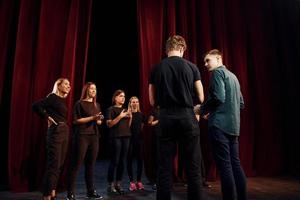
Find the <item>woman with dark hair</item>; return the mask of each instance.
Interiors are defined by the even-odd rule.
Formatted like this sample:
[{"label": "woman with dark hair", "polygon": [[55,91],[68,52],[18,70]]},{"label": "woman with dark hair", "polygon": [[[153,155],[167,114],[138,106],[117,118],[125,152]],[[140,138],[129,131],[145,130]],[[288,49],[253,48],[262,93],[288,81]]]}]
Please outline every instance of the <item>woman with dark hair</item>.
[{"label": "woman with dark hair", "polygon": [[33,103],[32,107],[35,112],[41,117],[47,120],[48,124],[47,138],[46,142],[47,154],[47,163],[45,177],[43,196],[44,200],[56,200],[56,190],[57,184],[60,174],[61,169],[64,163],[66,156],[68,144],[69,130],[67,123],[67,113],[66,98],[71,88],[69,80],[65,78],[59,78],[55,83],[52,92],[46,98]]},{"label": "woman with dark hair", "polygon": [[[110,130],[110,138],[111,158],[108,170],[108,186],[107,191],[110,193],[116,193],[123,194],[124,190],[121,184],[124,170],[125,166],[125,161],[127,156],[129,144],[129,139],[131,135],[130,127],[132,120],[132,115],[131,110],[127,110],[123,108],[125,101],[125,94],[123,90],[116,90],[112,98],[113,106],[109,107],[107,111],[107,119],[106,123]],[[116,171],[116,177],[114,176]]]},{"label": "woman with dark hair", "polygon": [[85,167],[85,179],[87,190],[87,198],[92,199],[102,199],[103,197],[96,193],[93,177],[94,179],[94,168],[98,153],[99,145],[99,135],[98,125],[102,124],[103,117],[100,106],[96,101],[97,93],[96,85],[90,81],[83,86],[81,97],[79,101],[77,101],[74,107],[73,120],[75,133],[73,136],[73,147],[71,167],[68,183],[68,189],[67,200],[76,200],[74,192],[76,176],[79,169],[84,161]]}]

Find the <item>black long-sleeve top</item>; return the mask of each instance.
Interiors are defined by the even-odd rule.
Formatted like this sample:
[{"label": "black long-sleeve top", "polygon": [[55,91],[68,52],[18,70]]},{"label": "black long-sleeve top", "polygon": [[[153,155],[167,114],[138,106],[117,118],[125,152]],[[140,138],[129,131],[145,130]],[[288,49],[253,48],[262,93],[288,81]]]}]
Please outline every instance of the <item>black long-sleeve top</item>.
[{"label": "black long-sleeve top", "polygon": [[57,123],[60,122],[67,122],[67,112],[66,99],[59,96],[53,93],[51,93],[45,98],[37,101],[33,103],[32,107],[35,112],[41,117],[47,119],[48,117],[49,116],[53,118]]}]

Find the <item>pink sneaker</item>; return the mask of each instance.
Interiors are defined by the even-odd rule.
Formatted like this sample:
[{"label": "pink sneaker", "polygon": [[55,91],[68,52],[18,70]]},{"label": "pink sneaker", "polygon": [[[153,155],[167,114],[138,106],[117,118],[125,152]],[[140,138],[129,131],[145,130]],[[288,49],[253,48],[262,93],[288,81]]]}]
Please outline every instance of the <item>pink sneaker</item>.
[{"label": "pink sneaker", "polygon": [[134,182],[130,182],[129,190],[132,191],[138,190],[137,189],[136,184]]},{"label": "pink sneaker", "polygon": [[136,186],[138,190],[144,190],[144,184],[143,186],[142,182],[137,182]]}]

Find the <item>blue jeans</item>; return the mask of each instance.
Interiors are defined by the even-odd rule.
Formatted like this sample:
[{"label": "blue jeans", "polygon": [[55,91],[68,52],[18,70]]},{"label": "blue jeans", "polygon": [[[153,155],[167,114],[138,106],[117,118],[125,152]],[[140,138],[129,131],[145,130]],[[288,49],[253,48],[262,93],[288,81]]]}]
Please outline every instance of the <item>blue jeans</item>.
[{"label": "blue jeans", "polygon": [[246,177],[240,163],[239,155],[238,136],[229,135],[223,131],[218,128],[213,126],[209,128],[209,135],[212,145],[214,158],[216,163],[217,168],[219,172],[221,181],[221,185],[223,200],[235,200],[237,195],[237,200],[246,200],[247,198]]}]

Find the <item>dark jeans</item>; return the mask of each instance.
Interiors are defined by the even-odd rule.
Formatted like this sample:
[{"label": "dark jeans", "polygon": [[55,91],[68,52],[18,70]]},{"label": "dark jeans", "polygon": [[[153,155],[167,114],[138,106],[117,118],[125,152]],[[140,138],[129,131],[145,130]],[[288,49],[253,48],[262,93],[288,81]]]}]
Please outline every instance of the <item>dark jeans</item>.
[{"label": "dark jeans", "polygon": [[179,143],[183,148],[183,154],[185,157],[185,162],[188,188],[187,195],[188,200],[202,200],[202,187],[200,167],[201,163],[200,148],[200,130],[192,108],[182,108],[180,109],[175,109],[171,110],[161,109],[160,116],[161,135],[159,145],[160,145],[159,168],[157,186],[157,200],[171,200],[172,176],[172,170],[173,160],[176,153],[177,144]]},{"label": "dark jeans", "polygon": [[154,144],[153,146],[154,150],[153,154],[154,156],[154,164],[155,180],[154,182],[156,185],[158,177],[159,161],[160,151],[159,153],[160,149],[159,151],[160,148],[159,145],[160,137],[156,135],[153,136]]},{"label": "dark jeans", "polygon": [[66,156],[68,145],[69,129],[66,123],[60,122],[59,121],[58,125],[53,124],[48,128],[46,146],[47,144],[47,163],[45,177],[44,191],[43,194],[45,196],[49,196],[51,195],[51,191],[56,189],[57,183],[60,175],[61,169],[64,163]]},{"label": "dark jeans", "polygon": [[[183,149],[182,145],[179,145],[178,148],[178,178],[185,182],[186,180],[186,176],[184,172],[185,168],[184,163],[185,158],[183,153]],[[201,146],[199,143],[200,147],[201,164],[201,171],[202,181],[205,181],[206,179],[206,170],[203,156],[202,153]]]},{"label": "dark jeans", "polygon": [[110,145],[111,151],[111,155],[110,153],[111,158],[108,170],[108,175],[107,177],[108,183],[112,183],[114,180],[115,170],[116,172],[116,181],[121,181],[122,179],[125,165],[125,161],[127,157],[129,142],[129,137],[120,137],[118,138],[111,138]]},{"label": "dark jeans", "polygon": [[243,170],[240,164],[239,154],[238,137],[227,134],[218,128],[216,127],[210,127],[209,130],[209,136],[212,143],[213,152],[217,168],[219,172],[221,180],[221,186],[222,190],[223,200],[235,200],[237,195],[238,200],[247,200],[246,183],[246,178]]},{"label": "dark jeans", "polygon": [[127,169],[130,182],[132,182],[134,181],[133,172],[133,159],[136,158],[137,168],[137,181],[141,181],[143,167],[142,144],[142,139],[136,138],[131,138],[130,140],[128,153],[127,164]]},{"label": "dark jeans", "polygon": [[94,134],[93,135],[81,134],[76,134],[73,139],[74,139],[73,143],[72,156],[71,168],[70,171],[68,185],[68,191],[70,192],[74,192],[75,186],[75,182],[78,171],[83,162],[84,162],[85,174],[85,180],[87,191],[87,192],[91,192],[95,189],[94,184],[94,168],[98,153],[99,145],[99,139],[98,135]]}]

